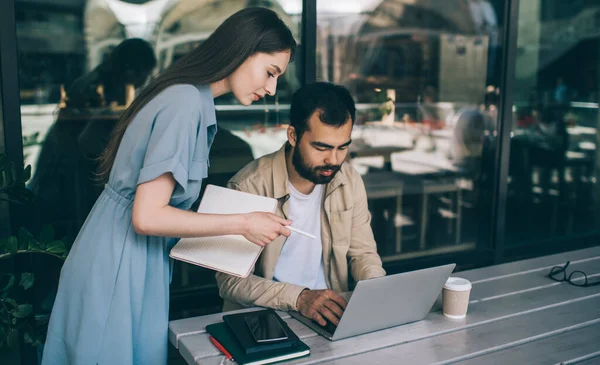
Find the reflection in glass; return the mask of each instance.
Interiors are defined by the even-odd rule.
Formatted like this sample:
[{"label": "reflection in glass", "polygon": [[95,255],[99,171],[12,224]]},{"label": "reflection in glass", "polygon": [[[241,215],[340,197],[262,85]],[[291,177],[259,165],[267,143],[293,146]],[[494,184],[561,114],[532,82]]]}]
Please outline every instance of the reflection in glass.
[{"label": "reflection in glass", "polygon": [[151,45],[142,39],[128,39],[119,44],[106,58],[103,62],[90,72],[75,80],[63,95],[56,113],[56,119],[46,134],[39,153],[28,188],[37,196],[40,205],[39,218],[45,223],[52,222],[61,236],[74,237],[82,226],[89,212],[103,189],[99,179],[94,179],[94,174],[97,169],[97,160],[108,142],[112,130],[124,108],[133,100],[134,88],[142,86],[157,63]]},{"label": "reflection in glass", "polygon": [[[15,0],[22,125],[25,164],[33,167],[33,176],[27,187],[37,194],[36,206],[22,223],[37,236],[42,224],[52,224],[58,238],[74,239],[103,187],[97,180],[97,158],[104,148],[116,122],[148,78],[158,74],[205,39],[228,17],[242,8],[256,6],[271,8],[286,22],[301,48],[299,36],[302,5],[300,0],[269,1],[245,0],[104,0],[82,1]],[[219,129],[211,149],[209,177],[204,183],[223,185],[242,167],[255,158],[278,149],[281,143],[277,138],[285,131],[291,95],[299,85],[299,73],[302,69],[301,58],[297,57],[278,81],[277,94],[249,107],[242,106],[231,95],[215,100]],[[179,316],[208,311],[207,307],[221,308],[221,304],[188,298],[191,288],[205,288],[214,282],[214,272],[178,263],[174,268],[171,299],[173,311]],[[45,277],[38,282],[45,292],[39,294],[43,305],[36,306],[37,314],[50,310],[60,263],[51,262],[38,265]]]},{"label": "reflection in glass", "polygon": [[357,124],[354,129],[351,150],[352,164],[361,172],[369,195],[373,226],[380,253],[385,261],[425,254],[473,249],[479,241],[484,247],[488,242],[478,238],[487,235],[493,168],[494,142],[496,127],[500,52],[499,23],[503,1],[408,1],[394,0],[362,1],[356,0],[346,10],[330,8],[325,1],[318,1],[317,78],[347,85],[358,103]]},{"label": "reflection in glass", "polygon": [[598,93],[599,76],[598,67],[598,41],[594,31],[600,9],[597,2],[585,1],[532,0],[520,2],[516,65],[514,121],[511,136],[511,156],[509,170],[506,224],[506,245],[517,245],[537,242],[564,240],[567,236],[585,235],[597,232],[598,211],[597,169]]},{"label": "reflection in glass", "polygon": [[[74,238],[102,187],[98,186],[95,175],[96,159],[103,149],[117,119],[149,76],[156,75],[204,40],[228,16],[245,7],[262,6],[274,9],[290,27],[298,41],[301,1],[260,1],[216,0],[206,1],[184,0],[123,1],[119,0],[102,0],[53,6],[50,2],[33,7],[32,1],[16,1],[25,163],[33,166],[33,177],[29,187],[38,195],[41,206],[53,206],[35,219],[37,224],[50,223],[57,226],[60,233]],[[277,130],[285,130],[290,97],[299,84],[298,72],[301,68],[297,59],[279,79],[276,95],[248,108],[240,105],[231,94],[216,100],[220,131],[213,145],[211,160],[210,183],[222,185],[239,169],[254,158],[273,151],[268,148],[253,148],[241,137],[256,131],[268,138],[269,134],[263,133],[265,124]],[[147,48],[130,47],[132,40],[146,43]]]}]

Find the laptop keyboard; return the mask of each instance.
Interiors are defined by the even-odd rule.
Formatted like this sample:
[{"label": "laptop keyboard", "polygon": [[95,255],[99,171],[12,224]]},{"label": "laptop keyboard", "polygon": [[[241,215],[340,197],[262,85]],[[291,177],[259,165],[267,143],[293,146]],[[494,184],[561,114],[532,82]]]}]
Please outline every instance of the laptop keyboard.
[{"label": "laptop keyboard", "polygon": [[335,331],[337,328],[337,326],[331,322],[326,320],[327,324],[325,326],[321,326],[320,324],[315,321],[312,322],[326,331],[332,335],[333,335]]}]

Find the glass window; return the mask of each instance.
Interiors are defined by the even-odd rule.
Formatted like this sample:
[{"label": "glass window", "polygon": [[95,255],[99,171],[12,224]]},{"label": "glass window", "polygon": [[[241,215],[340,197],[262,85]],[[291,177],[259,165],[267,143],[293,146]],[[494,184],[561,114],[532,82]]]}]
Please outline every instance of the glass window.
[{"label": "glass window", "polygon": [[357,102],[358,114],[352,137],[351,162],[362,175],[366,185],[375,237],[384,262],[429,254],[461,251],[490,246],[487,237],[491,202],[497,116],[496,108],[499,91],[503,1],[474,1],[442,0],[434,1],[348,0],[342,7],[327,1],[318,1],[317,60],[317,78],[342,84],[350,89]]},{"label": "glass window", "polygon": [[598,231],[597,218],[598,189],[596,184],[599,173],[597,147],[599,113],[598,104],[599,99],[598,88],[600,81],[599,43],[596,34],[599,21],[600,2],[593,0],[564,1],[556,0],[529,0],[520,2],[514,91],[515,101],[511,142],[506,223],[506,245],[516,245],[547,241],[562,240],[570,236],[589,235]]},{"label": "glass window", "polygon": [[[43,224],[51,224],[58,237],[66,237],[67,242],[73,241],[104,186],[97,179],[98,158],[105,147],[118,118],[151,76],[158,74],[206,39],[226,18],[245,7],[260,6],[273,9],[287,23],[301,48],[300,40],[301,0],[272,1],[268,0],[154,0],[95,0],[91,1],[55,0],[16,0],[16,14],[22,123],[25,163],[32,166],[32,177],[27,187],[36,194],[36,216],[29,216],[26,224],[35,234]],[[255,158],[279,149],[285,132],[291,95],[298,88],[302,66],[299,56],[279,79],[276,96],[265,98],[255,105],[244,107],[230,94],[215,100],[219,130],[211,149],[209,177],[204,183],[223,185],[242,167]],[[187,292],[192,287],[205,288],[214,282],[214,273],[179,263],[175,267],[173,290]],[[194,300],[172,307],[182,311],[208,305]]]},{"label": "glass window", "polygon": [[[241,1],[237,0],[205,1],[148,1],[138,0],[70,2],[65,0],[58,4],[17,0],[16,10],[25,164],[32,166],[32,178],[28,185],[43,206],[38,223],[51,223],[59,233],[74,238],[102,189],[95,178],[98,156],[103,149],[118,118],[148,78],[159,73],[200,43],[231,14],[247,6],[262,6],[274,9],[290,27],[299,44],[301,1]],[[252,147],[245,138],[249,131],[258,131],[263,139],[284,131],[292,93],[299,87],[300,56],[279,80],[277,93],[248,108],[240,105],[231,94],[216,99],[220,132],[212,148],[210,183],[223,184],[240,168],[252,159],[273,151],[274,143],[264,147]],[[272,129],[265,134],[265,124]]]}]

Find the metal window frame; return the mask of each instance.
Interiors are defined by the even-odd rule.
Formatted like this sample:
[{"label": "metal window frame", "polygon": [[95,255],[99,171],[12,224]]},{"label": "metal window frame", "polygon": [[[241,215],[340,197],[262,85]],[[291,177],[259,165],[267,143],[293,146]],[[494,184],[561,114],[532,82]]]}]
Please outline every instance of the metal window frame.
[{"label": "metal window frame", "polygon": [[[23,150],[20,105],[20,93],[18,71],[18,55],[16,27],[15,0],[0,1],[0,152],[6,154],[9,161],[13,163],[17,170],[22,170],[24,161]],[[7,202],[1,202],[0,207],[0,237],[5,237],[15,233],[23,218],[14,207],[10,206]],[[22,365],[36,364],[38,360],[36,352],[29,349],[25,349],[20,340],[20,346],[16,351]],[[29,270],[31,263],[23,265],[13,260],[10,264],[18,271]],[[30,317],[29,321],[32,326],[34,321]]]},{"label": "metal window frame", "polygon": [[316,81],[316,58],[317,36],[317,0],[302,0],[301,33],[302,55],[303,66],[301,84],[305,85]]},{"label": "metal window frame", "polygon": [[510,141],[513,122],[513,115],[512,110],[514,102],[515,69],[516,63],[518,26],[519,0],[506,0],[503,24],[504,31],[503,38],[502,66],[500,88],[500,98],[497,134],[496,157],[494,169],[495,173],[494,193],[492,207],[490,239],[494,252],[494,264],[503,263],[505,256],[505,241],[507,194],[508,177],[510,158]]},{"label": "metal window frame", "polygon": [[[18,56],[16,30],[15,7],[15,0],[5,0],[0,2],[0,152],[6,154],[8,159],[12,162],[17,170],[23,170],[23,151],[20,106],[20,94],[18,72]],[[0,209],[0,235],[6,235],[11,233],[11,227],[19,222],[14,222],[15,216],[11,214],[7,204],[1,204]]]}]

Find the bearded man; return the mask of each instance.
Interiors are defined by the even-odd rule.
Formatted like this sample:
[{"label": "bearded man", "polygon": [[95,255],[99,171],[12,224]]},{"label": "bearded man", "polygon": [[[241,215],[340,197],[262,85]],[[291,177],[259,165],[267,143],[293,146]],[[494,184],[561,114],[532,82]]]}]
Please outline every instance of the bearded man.
[{"label": "bearded man", "polygon": [[314,239],[293,231],[290,237],[280,237],[266,246],[256,264],[252,275],[244,279],[221,273],[216,274],[220,294],[224,300],[224,311],[245,307],[260,306],[286,311],[295,310],[323,325],[337,325],[346,306],[346,300],[339,294],[348,291],[349,272],[356,282],[385,275],[371,228],[366,192],[361,175],[346,161],[356,112],[354,100],[346,88],[326,82],[319,82],[304,86],[294,93],[290,111],[290,125],[287,131],[288,141],[276,152],[253,161],[236,174],[228,183],[229,188],[273,198],[279,201],[277,214],[292,221],[292,227],[313,235]]}]

